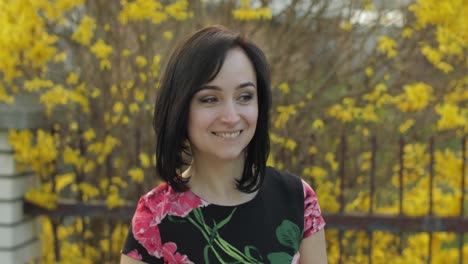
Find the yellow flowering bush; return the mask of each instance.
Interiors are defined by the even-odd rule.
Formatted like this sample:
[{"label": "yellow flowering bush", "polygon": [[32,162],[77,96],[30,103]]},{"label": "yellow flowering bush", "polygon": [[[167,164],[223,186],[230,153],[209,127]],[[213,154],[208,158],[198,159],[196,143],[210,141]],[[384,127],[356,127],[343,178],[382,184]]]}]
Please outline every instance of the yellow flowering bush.
[{"label": "yellow flowering bush", "polygon": [[[142,193],[157,184],[154,176],[155,160],[151,130],[152,109],[161,69],[174,42],[200,25],[223,24],[248,33],[265,51],[271,64],[273,97],[270,165],[297,173],[310,182],[317,193],[324,213],[367,213],[371,208],[375,213],[395,215],[399,213],[398,191],[401,186],[404,191],[403,214],[420,217],[429,213],[430,163],[431,156],[428,138],[432,135],[436,140],[434,153],[433,214],[437,216],[458,216],[460,212],[462,154],[461,139],[468,131],[467,21],[462,14],[468,13],[466,0],[416,0],[408,8],[409,15],[401,22],[405,25],[387,30],[380,20],[370,26],[357,23],[359,14],[344,14],[360,8],[360,12],[380,12],[369,0],[343,3],[342,9],[349,12],[337,12],[331,1],[291,1],[283,7],[275,5],[273,1],[237,1],[234,5],[229,1],[188,1],[122,0],[112,8],[102,9],[103,1],[55,0],[0,0],[0,102],[12,103],[18,93],[32,94],[43,105],[48,119],[43,129],[10,131],[9,136],[19,170],[33,170],[38,186],[31,189],[24,198],[51,211],[65,199],[87,204],[102,203],[110,210],[135,202]],[[66,217],[62,219],[42,219],[43,263],[116,263],[130,219],[122,220],[82,217]],[[374,263],[427,263],[428,233],[394,233],[383,231],[372,232],[372,242],[366,230],[340,232],[331,228],[327,232],[329,262],[356,263],[367,263],[369,256]],[[457,263],[457,236],[447,233],[437,233],[432,235],[433,263]],[[377,191],[372,196],[369,190],[371,172],[375,177]],[[406,140],[401,164],[399,160],[399,137]],[[374,135],[377,139],[377,154],[373,158],[371,141]],[[61,256],[56,256],[54,246],[57,239]],[[468,261],[468,245],[464,245],[464,261]],[[373,34],[377,27],[387,34]]]}]

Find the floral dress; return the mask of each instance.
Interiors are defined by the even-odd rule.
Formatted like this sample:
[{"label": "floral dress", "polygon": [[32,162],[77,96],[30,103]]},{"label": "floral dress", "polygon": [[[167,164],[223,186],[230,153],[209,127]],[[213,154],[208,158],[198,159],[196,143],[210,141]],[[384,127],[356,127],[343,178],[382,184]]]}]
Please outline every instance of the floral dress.
[{"label": "floral dress", "polygon": [[132,258],[148,263],[265,263],[280,264],[299,263],[299,249],[301,240],[322,229],[325,225],[316,196],[311,187],[297,176],[268,167],[263,184],[254,198],[246,203],[234,206],[222,206],[208,203],[189,191],[180,193],[175,191],[166,183],[159,185],[140,199],[129,230],[122,252]]}]

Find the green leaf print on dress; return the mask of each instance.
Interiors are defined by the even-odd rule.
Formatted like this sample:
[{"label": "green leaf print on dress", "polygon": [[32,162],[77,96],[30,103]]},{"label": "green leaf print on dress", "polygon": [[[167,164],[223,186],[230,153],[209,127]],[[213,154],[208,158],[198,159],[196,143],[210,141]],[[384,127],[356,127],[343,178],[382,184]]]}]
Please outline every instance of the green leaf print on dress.
[{"label": "green leaf print on dress", "polygon": [[[237,208],[233,209],[229,215],[218,223],[214,220],[212,226],[206,223],[202,213],[201,208],[196,208],[187,216],[187,220],[191,223],[201,232],[207,243],[203,251],[204,263],[210,263],[209,257],[212,253],[216,258],[218,263],[229,264],[233,263],[258,264],[266,263],[261,253],[256,247],[249,245],[245,246],[243,251],[239,250],[221,237],[218,231],[226,225],[231,219]],[[276,230],[276,235],[279,243],[294,250],[294,252],[297,252],[299,248],[299,242],[301,238],[301,233],[299,227],[289,220],[284,220]],[[275,252],[268,254],[268,261],[273,264],[280,264],[291,263],[294,257],[284,252]]]},{"label": "green leaf print on dress", "polygon": [[[299,227],[294,223],[288,220],[283,220],[280,226],[277,227],[276,231],[276,235],[279,242],[283,245],[293,249],[294,252],[298,252],[300,244],[301,238],[301,232]],[[268,254],[268,258],[271,264],[292,263],[294,257],[284,252],[276,252]]]},{"label": "green leaf print on dress", "polygon": [[[236,248],[221,237],[218,231],[228,223],[231,219],[237,208],[233,209],[229,216],[217,223],[213,220],[213,227],[211,227],[206,223],[202,213],[201,208],[195,208],[187,218],[189,222],[196,226],[199,231],[201,232],[207,243],[204,249],[204,263],[210,263],[209,258],[210,253],[214,254],[219,263],[243,263],[256,264],[263,263],[263,261],[259,260],[252,255],[253,252],[260,252],[254,246],[246,246],[243,252]],[[226,262],[221,253],[223,253],[231,259]]]}]

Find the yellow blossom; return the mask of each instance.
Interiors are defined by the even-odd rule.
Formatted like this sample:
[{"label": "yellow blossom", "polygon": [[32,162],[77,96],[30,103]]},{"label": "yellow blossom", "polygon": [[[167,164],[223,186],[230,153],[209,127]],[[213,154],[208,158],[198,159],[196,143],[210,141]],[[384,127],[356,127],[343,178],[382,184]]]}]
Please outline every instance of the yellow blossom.
[{"label": "yellow blossom", "polygon": [[142,183],[144,179],[144,173],[142,169],[138,168],[134,168],[130,170],[129,171],[128,173],[132,180],[137,183]]},{"label": "yellow blossom", "polygon": [[94,88],[91,94],[92,99],[93,98],[96,98],[100,96],[101,93],[99,89],[95,88]]},{"label": "yellow blossom", "polygon": [[277,107],[277,111],[279,114],[276,119],[274,123],[275,128],[284,128],[284,127],[291,116],[295,115],[297,113],[294,105],[291,105],[287,106],[279,106]]},{"label": "yellow blossom", "polygon": [[131,53],[131,51],[127,49],[125,49],[122,51],[122,55],[125,57],[128,57]]},{"label": "yellow blossom", "polygon": [[163,37],[168,40],[171,40],[173,37],[173,33],[170,31],[164,31],[163,33]]},{"label": "yellow blossom", "polygon": [[109,209],[115,208],[116,207],[121,206],[125,204],[125,201],[119,196],[119,192],[117,186],[113,185],[111,185],[110,188],[110,192],[107,196],[106,203]]},{"label": "yellow blossom", "polygon": [[407,38],[411,37],[413,33],[413,30],[410,28],[404,28],[402,32],[402,37]]},{"label": "yellow blossom", "polygon": [[134,94],[135,100],[137,100],[139,102],[143,102],[145,99],[145,94],[140,89],[136,89],[134,90]]},{"label": "yellow blossom", "polygon": [[39,101],[46,106],[46,113],[50,115],[51,114],[53,109],[58,105],[65,105],[68,103],[69,95],[69,91],[65,89],[61,86],[57,85],[52,88],[40,96],[40,97]]},{"label": "yellow blossom", "polygon": [[82,182],[84,183],[80,183],[78,187],[81,192],[82,192],[83,196],[83,200],[87,201],[90,199],[97,197],[99,194],[100,193],[98,188],[91,184],[86,182]]},{"label": "yellow blossom", "polygon": [[324,127],[324,123],[321,119],[317,119],[313,122],[312,126],[314,129],[319,130],[323,128]]},{"label": "yellow blossom", "polygon": [[74,85],[78,83],[78,77],[74,72],[70,72],[66,80],[66,83],[70,85]]},{"label": "yellow blossom", "polygon": [[111,64],[110,60],[106,59],[104,59],[100,61],[100,68],[103,70],[109,70],[111,68]]},{"label": "yellow blossom", "polygon": [[187,11],[188,7],[188,3],[189,4],[187,0],[179,0],[165,7],[165,12],[177,20],[182,21],[187,19],[191,17],[191,13]]},{"label": "yellow blossom", "polygon": [[336,162],[335,157],[335,155],[331,152],[327,152],[325,156],[325,159],[329,164],[332,169],[332,170],[336,171],[338,168],[338,162]]},{"label": "yellow blossom", "polygon": [[430,62],[436,67],[446,73],[453,71],[453,66],[442,60],[443,56],[443,54],[438,50],[429,46],[430,45],[423,45],[421,51]]},{"label": "yellow blossom", "polygon": [[147,61],[145,57],[141,56],[137,56],[135,59],[135,61],[138,67],[141,68],[145,67],[147,65]]},{"label": "yellow blossom", "polygon": [[306,175],[313,177],[316,180],[324,180],[325,177],[327,177],[328,173],[326,170],[321,167],[317,166],[312,166],[304,169],[303,174]]},{"label": "yellow blossom", "polygon": [[353,24],[351,22],[347,21],[348,22],[344,22],[340,23],[340,29],[344,30],[345,31],[349,31],[353,28]]},{"label": "yellow blossom", "polygon": [[396,55],[396,51],[395,49],[397,45],[396,41],[387,36],[382,36],[378,38],[378,43],[377,50],[382,53],[387,55],[388,58],[391,58],[395,56]]},{"label": "yellow blossom", "polygon": [[49,88],[53,87],[54,83],[50,80],[46,80],[38,78],[33,78],[35,79],[25,81],[24,84],[25,91],[26,90],[30,92],[39,91],[40,89]]},{"label": "yellow blossom", "polygon": [[83,135],[83,138],[88,142],[92,141],[96,136],[96,135],[93,129],[91,128],[90,128],[86,130]]},{"label": "yellow blossom", "polygon": [[125,25],[129,22],[134,21],[141,21],[147,19],[151,20],[152,24],[158,24],[167,19],[167,15],[162,11],[163,6],[160,2],[156,1],[146,0],[135,0],[137,1],[127,2],[128,1],[123,2],[122,8],[119,14],[118,18],[121,23]]},{"label": "yellow blossom", "polygon": [[53,59],[53,61],[57,63],[62,62],[64,62],[66,60],[67,54],[65,52],[61,52],[61,53],[56,54]]},{"label": "yellow blossom", "polygon": [[241,0],[241,5],[239,9],[234,9],[232,12],[233,17],[239,20],[244,21],[255,20],[259,20],[263,19],[268,20],[272,18],[272,13],[270,9],[268,8],[261,8],[253,9],[250,4],[250,0],[243,0],[242,2]]},{"label": "yellow blossom", "polygon": [[71,122],[69,126],[70,128],[70,129],[74,131],[78,130],[78,123],[76,122],[72,122],[72,124]]},{"label": "yellow blossom", "polygon": [[435,109],[440,118],[437,123],[437,129],[441,130],[445,130],[454,129],[458,127],[468,126],[468,112],[461,112],[459,107],[457,105],[445,103],[447,104],[436,105]]},{"label": "yellow blossom", "polygon": [[288,84],[286,83],[281,83],[278,87],[281,92],[285,94],[289,94],[290,93],[290,89]]},{"label": "yellow blossom", "polygon": [[139,154],[139,159],[142,167],[144,168],[148,168],[152,165],[151,164],[149,157],[146,153],[143,152]]},{"label": "yellow blossom", "polygon": [[317,154],[318,152],[318,150],[316,146],[312,146],[308,149],[308,153],[312,155]]},{"label": "yellow blossom", "polygon": [[138,104],[134,103],[132,103],[129,105],[129,109],[130,113],[133,113],[131,114],[139,112],[139,108]]},{"label": "yellow blossom", "polygon": [[296,149],[297,145],[296,141],[292,139],[287,139],[285,143],[285,148],[291,151],[294,151]]},{"label": "yellow blossom", "polygon": [[123,111],[124,107],[123,103],[121,102],[116,102],[113,107],[113,111],[116,113],[121,113]]},{"label": "yellow blossom", "polygon": [[85,46],[89,45],[91,40],[94,35],[94,32],[96,28],[96,24],[95,20],[91,17],[87,16],[84,16],[81,20],[76,30],[72,35],[72,39]]},{"label": "yellow blossom", "polygon": [[420,82],[409,85],[406,85],[403,87],[404,93],[395,97],[395,103],[398,108],[402,111],[406,112],[413,111],[418,111],[422,110],[427,107],[427,105],[431,102],[433,98],[432,93],[432,87],[427,84]]},{"label": "yellow blossom", "polygon": [[90,49],[97,58],[102,59],[107,59],[108,57],[112,52],[112,46],[108,45],[101,39],[99,39]]},{"label": "yellow blossom", "polygon": [[409,119],[404,122],[404,123],[399,126],[399,129],[400,133],[405,133],[414,125],[414,121],[413,119]]},{"label": "yellow blossom", "polygon": [[4,86],[0,83],[0,102],[2,102],[6,103],[11,104],[14,102],[14,97],[8,94],[8,93]]}]

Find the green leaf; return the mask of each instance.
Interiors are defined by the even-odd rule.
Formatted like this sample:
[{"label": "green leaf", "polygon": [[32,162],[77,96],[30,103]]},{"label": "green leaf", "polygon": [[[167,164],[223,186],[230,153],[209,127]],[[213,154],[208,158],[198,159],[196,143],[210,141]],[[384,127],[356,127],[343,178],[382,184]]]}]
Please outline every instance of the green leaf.
[{"label": "green leaf", "polygon": [[[256,247],[252,246],[245,246],[244,249],[244,253],[250,260],[257,261],[257,259],[263,260],[263,258],[260,252]],[[254,252],[256,256],[253,256]]]},{"label": "green leaf", "polygon": [[171,222],[178,223],[182,223],[187,222],[185,218],[179,217],[169,215],[167,216],[169,221]]},{"label": "green leaf", "polygon": [[298,226],[294,223],[288,220],[283,220],[283,221],[280,226],[277,227],[276,231],[276,235],[279,242],[283,245],[293,249],[295,251],[299,250],[299,245],[301,238],[301,232]]},{"label": "green leaf", "polygon": [[210,245],[206,245],[204,248],[204,263],[210,264],[209,263],[209,253]]},{"label": "green leaf", "polygon": [[268,258],[271,264],[279,264],[292,263],[293,257],[284,252],[274,252],[276,253],[272,253],[268,254],[267,258]]},{"label": "green leaf", "polygon": [[217,230],[218,230],[228,223],[231,219],[233,215],[236,210],[236,208],[234,208],[228,217],[224,219],[213,228]]}]

